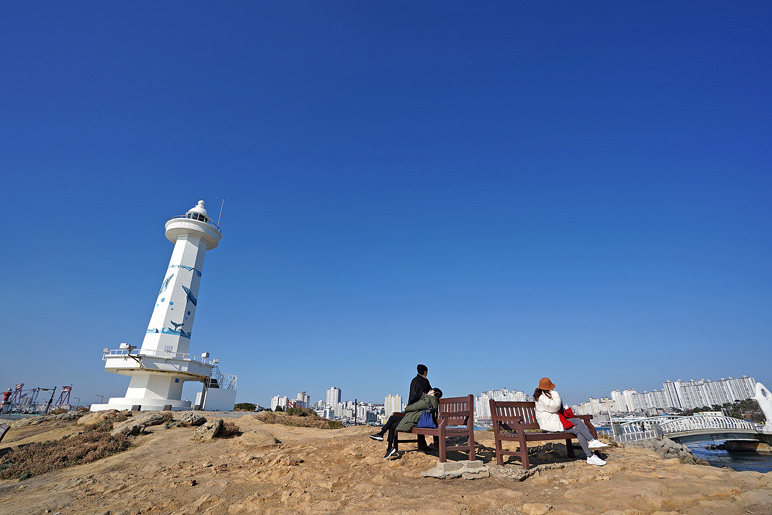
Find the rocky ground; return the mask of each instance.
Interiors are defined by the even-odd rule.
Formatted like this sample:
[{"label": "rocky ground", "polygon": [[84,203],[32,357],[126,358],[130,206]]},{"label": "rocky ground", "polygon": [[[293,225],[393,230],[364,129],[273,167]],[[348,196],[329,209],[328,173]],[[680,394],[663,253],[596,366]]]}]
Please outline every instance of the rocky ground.
[{"label": "rocky ground", "polygon": [[[233,420],[242,433],[237,436],[209,439],[204,426],[183,426],[167,419],[144,424],[139,413],[116,425],[114,429],[137,433],[130,450],[90,463],[21,480],[0,481],[0,514],[198,514],[387,512],[391,513],[590,514],[772,514],[772,473],[739,472],[690,463],[687,455],[665,459],[652,450],[639,447],[611,447],[605,454],[609,464],[603,467],[589,466],[582,460],[568,461],[562,444],[535,445],[531,451],[536,468],[524,475],[515,456],[501,468],[494,463],[492,432],[477,432],[478,456],[486,468],[457,478],[439,479],[422,475],[437,466],[437,455],[418,453],[412,445],[404,444],[400,459],[384,460],[385,444],[368,439],[373,428],[359,427],[331,430],[265,424],[251,413]],[[94,414],[79,420],[55,420],[12,428],[0,445],[0,449],[77,433]],[[463,453],[449,454],[450,459],[464,460]],[[204,413],[210,423],[217,415]]]}]

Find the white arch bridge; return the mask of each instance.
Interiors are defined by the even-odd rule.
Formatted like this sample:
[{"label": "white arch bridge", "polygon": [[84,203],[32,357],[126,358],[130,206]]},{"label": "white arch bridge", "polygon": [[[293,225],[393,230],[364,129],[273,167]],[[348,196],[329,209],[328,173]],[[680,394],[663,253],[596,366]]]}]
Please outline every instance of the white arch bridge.
[{"label": "white arch bridge", "polygon": [[662,416],[638,419],[616,426],[613,431],[608,431],[609,435],[621,442],[625,442],[648,439],[663,436],[674,438],[704,435],[758,435],[759,431],[755,423],[730,417],[707,415],[696,415],[692,416]]}]

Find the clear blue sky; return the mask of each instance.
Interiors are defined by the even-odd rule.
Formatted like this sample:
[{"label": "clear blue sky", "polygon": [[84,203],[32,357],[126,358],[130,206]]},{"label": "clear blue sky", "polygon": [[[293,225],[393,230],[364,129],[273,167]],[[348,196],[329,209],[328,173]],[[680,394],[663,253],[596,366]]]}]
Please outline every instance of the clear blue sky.
[{"label": "clear blue sky", "polygon": [[417,362],[428,364],[430,381],[454,396],[505,387],[532,392],[540,376],[550,376],[570,403],[629,387],[651,391],[667,379],[711,379],[748,374],[772,387],[772,102],[772,4],[766,1],[729,2],[226,2],[185,2],[4,3],[0,8],[0,161],[4,223],[0,277],[0,387],[74,384],[73,395],[85,402],[124,394],[129,379],[104,372],[101,349],[141,343],[173,247],[164,237],[164,222],[204,199],[215,216],[225,195],[221,246],[207,254],[190,350],[220,356],[222,372],[239,374],[238,400],[268,404],[272,395],[308,392],[316,402],[330,385],[342,388],[344,398],[381,402],[386,394],[405,394]]}]

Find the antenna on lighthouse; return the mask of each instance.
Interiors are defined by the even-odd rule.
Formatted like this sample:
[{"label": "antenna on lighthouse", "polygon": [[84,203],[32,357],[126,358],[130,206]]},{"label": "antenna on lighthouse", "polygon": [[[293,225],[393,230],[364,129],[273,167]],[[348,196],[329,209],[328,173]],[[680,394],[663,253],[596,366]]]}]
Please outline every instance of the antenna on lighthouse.
[{"label": "antenna on lighthouse", "polygon": [[221,217],[224,204],[225,197],[224,195],[222,201],[221,205],[221,209],[218,218],[218,222],[217,224],[219,227],[220,223]]}]

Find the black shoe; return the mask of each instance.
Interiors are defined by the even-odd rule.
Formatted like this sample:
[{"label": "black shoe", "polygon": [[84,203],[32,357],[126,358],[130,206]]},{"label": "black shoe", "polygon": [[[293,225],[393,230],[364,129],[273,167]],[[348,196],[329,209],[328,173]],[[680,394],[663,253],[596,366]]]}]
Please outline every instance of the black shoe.
[{"label": "black shoe", "polygon": [[383,435],[376,433],[377,434],[373,434],[369,435],[370,438],[377,441],[383,441]]},{"label": "black shoe", "polygon": [[386,450],[388,451],[384,457],[386,459],[388,459],[393,456],[397,454],[398,451],[394,448],[390,448]]}]

